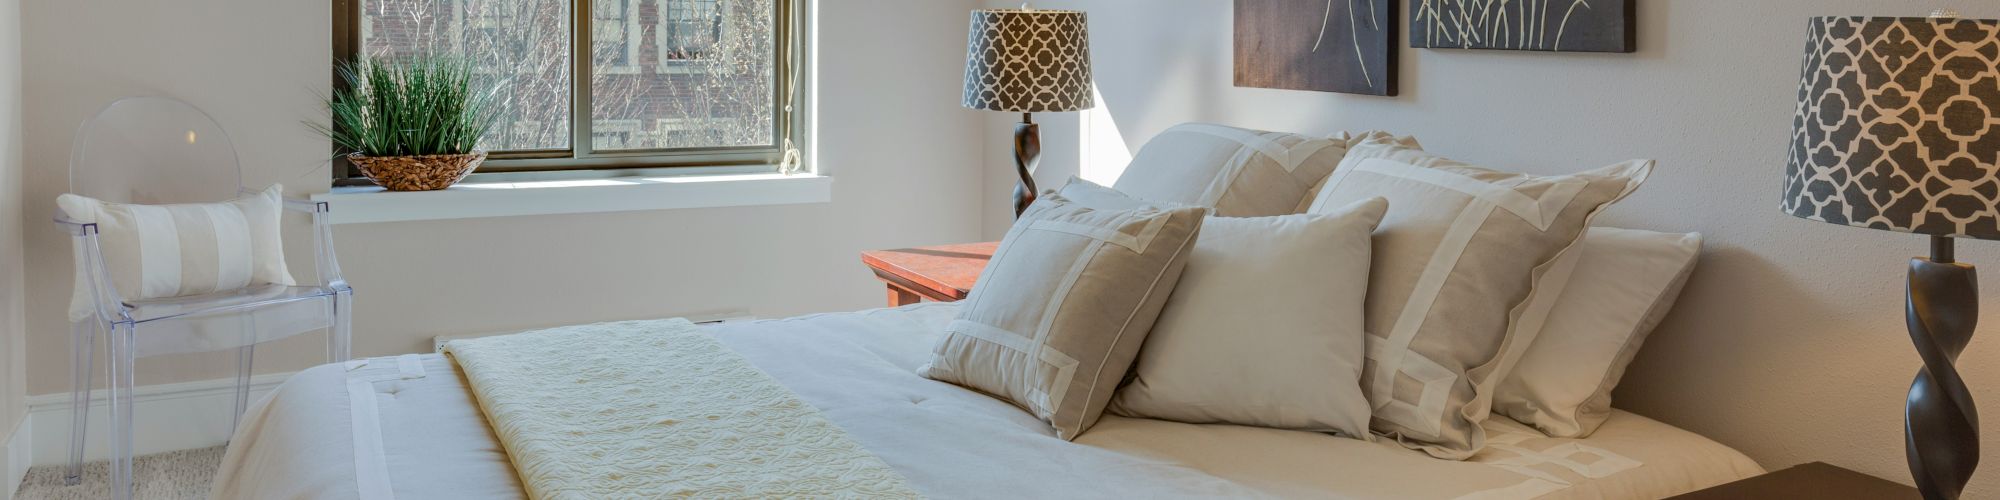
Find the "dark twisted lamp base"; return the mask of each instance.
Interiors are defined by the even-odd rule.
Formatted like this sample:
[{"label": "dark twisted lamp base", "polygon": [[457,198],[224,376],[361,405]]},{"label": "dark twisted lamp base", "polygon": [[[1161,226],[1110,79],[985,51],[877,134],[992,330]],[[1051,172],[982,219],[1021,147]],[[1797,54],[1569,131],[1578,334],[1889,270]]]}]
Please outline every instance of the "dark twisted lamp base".
[{"label": "dark twisted lamp base", "polygon": [[1951,238],[1933,237],[1932,259],[1914,258],[1910,265],[1907,294],[1907,326],[1912,339],[1925,365],[1911,385],[1906,406],[1905,440],[1907,457],[1915,482],[1927,500],[1957,499],[1976,467],[1979,457],[1976,408],[1969,392],[1953,364],[1970,339],[1978,318],[1976,274],[1974,266],[1953,262]]},{"label": "dark twisted lamp base", "polygon": [[1038,125],[1033,122],[1031,113],[1023,113],[1022,121],[1016,125],[1014,139],[1015,162],[1020,180],[1013,194],[1014,210],[1017,218],[1037,199],[1038,195],[1032,174],[1039,161],[1041,150]]}]

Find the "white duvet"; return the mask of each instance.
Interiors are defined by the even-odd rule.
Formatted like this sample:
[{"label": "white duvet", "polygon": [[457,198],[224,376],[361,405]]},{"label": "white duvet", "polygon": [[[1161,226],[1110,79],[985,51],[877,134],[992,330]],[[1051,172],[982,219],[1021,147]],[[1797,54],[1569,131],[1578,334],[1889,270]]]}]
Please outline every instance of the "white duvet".
[{"label": "white duvet", "polygon": [[[1618,412],[1589,440],[1551,439],[1503,418],[1488,424],[1492,444],[1472,461],[1440,461],[1389,443],[1372,443],[1320,434],[1220,425],[1194,425],[1108,416],[1072,443],[1057,438],[1046,424],[1004,401],[914,375],[956,307],[949,304],[925,304],[901,308],[718,325],[708,331],[794,392],[907,479],[920,492],[936,498],[1285,497],[1316,498],[1658,498],[1746,477],[1763,471],[1743,455],[1710,440],[1636,415]],[[453,365],[442,357],[409,355],[318,367],[298,374],[249,411],[226,455],[213,492],[219,498],[521,498],[523,494],[512,467]]]}]

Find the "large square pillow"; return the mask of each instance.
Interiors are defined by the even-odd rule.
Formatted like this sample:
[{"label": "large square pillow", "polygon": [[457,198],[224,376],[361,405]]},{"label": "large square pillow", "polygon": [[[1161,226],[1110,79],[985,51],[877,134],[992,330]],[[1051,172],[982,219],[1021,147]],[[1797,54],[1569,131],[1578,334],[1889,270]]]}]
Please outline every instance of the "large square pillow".
[{"label": "large square pillow", "polygon": [[1124,377],[1180,275],[1208,209],[1197,207],[1138,204],[1123,208],[1089,206],[1050,192],[1028,207],[1000,243],[975,286],[935,348],[932,360],[918,370],[921,376],[982,391],[1021,406],[1052,425],[1058,437],[1071,441],[1096,422]]},{"label": "large square pillow", "polygon": [[1583,239],[1578,264],[1567,286],[1563,287],[1543,328],[1498,388],[1493,411],[1538,428],[1551,437],[1580,438],[1592,434],[1611,414],[1611,394],[1647,336],[1670,311],[1698,258],[1702,235],[1592,227]]},{"label": "large square pillow", "polygon": [[1555,176],[1533,176],[1482,168],[1395,144],[1372,142],[1354,147],[1317,196],[1309,212],[1321,213],[1380,195],[1391,205],[1375,234],[1366,313],[1369,351],[1362,384],[1374,409],[1373,430],[1438,458],[1465,459],[1484,446],[1482,422],[1489,416],[1495,387],[1539,330],[1555,297],[1529,301],[1537,287],[1561,287],[1576,262],[1571,249],[1597,212],[1640,186],[1652,162],[1637,160],[1579,174]]},{"label": "large square pillow", "polygon": [[1369,140],[1405,141],[1412,146],[1415,141],[1374,131],[1357,136],[1320,137],[1289,133],[1260,131],[1205,123],[1184,123],[1162,132],[1144,144],[1112,187],[1138,199],[1212,207],[1222,217],[1252,217],[1299,213],[1302,204],[1339,164],[1350,146]]},{"label": "large square pillow", "polygon": [[1140,352],[1133,379],[1113,401],[1114,414],[1191,423],[1221,423],[1333,433],[1368,440],[1371,407],[1360,388],[1366,337],[1362,322],[1370,261],[1371,235],[1389,205],[1383,198],[1371,198],[1325,213],[1246,218],[1211,217],[1205,223],[1182,276]]},{"label": "large square pillow", "polygon": [[[57,198],[58,207],[68,219],[97,226],[99,245],[112,285],[121,296],[117,299],[128,301],[206,294],[263,284],[295,285],[284,260],[280,224],[283,210],[282,187],[275,184],[260,193],[232,201],[217,203],[154,205],[113,203],[73,194],[63,194]],[[93,314],[94,307],[88,295],[88,283],[79,266],[71,305],[70,318],[78,321]]]}]

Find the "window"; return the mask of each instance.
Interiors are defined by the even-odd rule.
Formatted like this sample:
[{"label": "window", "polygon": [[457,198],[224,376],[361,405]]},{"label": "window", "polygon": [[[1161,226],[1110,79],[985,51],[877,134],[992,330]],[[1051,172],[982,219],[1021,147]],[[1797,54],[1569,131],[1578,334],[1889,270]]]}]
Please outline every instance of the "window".
[{"label": "window", "polygon": [[686,67],[669,63],[697,61],[721,39],[722,17],[717,10],[718,0],[680,0],[668,1],[660,20],[657,45],[662,48],[659,52],[662,69]]},{"label": "window", "polygon": [[641,0],[597,0],[592,3],[594,13],[592,23],[594,64],[600,74],[633,73],[637,67],[634,63],[634,57],[641,47],[638,38],[638,6]]},{"label": "window", "polygon": [[[475,64],[483,84],[496,85],[502,105],[502,120],[481,144],[491,153],[479,176],[555,171],[621,171],[682,166],[774,165],[786,158],[795,123],[789,113],[797,48],[795,0],[335,0],[336,51],[345,58],[387,60],[424,54],[442,54],[465,58]],[[344,167],[335,175],[345,178],[358,177]]]}]

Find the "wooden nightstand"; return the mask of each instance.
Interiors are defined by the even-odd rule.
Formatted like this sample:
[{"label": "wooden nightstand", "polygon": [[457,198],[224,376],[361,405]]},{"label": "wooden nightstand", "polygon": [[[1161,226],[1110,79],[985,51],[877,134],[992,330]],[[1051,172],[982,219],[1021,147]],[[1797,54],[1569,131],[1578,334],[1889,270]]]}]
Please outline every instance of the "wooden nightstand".
[{"label": "wooden nightstand", "polygon": [[1708,500],[1795,499],[1832,500],[1851,499],[1885,500],[1920,499],[1920,494],[1915,488],[1820,462],[1814,462],[1674,497],[1670,500]]},{"label": "wooden nightstand", "polygon": [[862,260],[886,285],[889,306],[909,305],[927,299],[932,301],[951,302],[965,299],[997,247],[998,242],[974,243],[862,252]]}]

